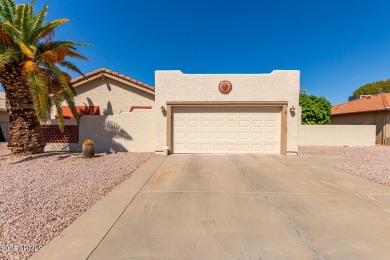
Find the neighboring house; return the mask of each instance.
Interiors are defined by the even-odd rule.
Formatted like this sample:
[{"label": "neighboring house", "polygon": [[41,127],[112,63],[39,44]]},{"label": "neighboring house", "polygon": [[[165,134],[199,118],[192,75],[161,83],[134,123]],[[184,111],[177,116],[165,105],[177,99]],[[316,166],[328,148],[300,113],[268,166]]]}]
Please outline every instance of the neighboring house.
[{"label": "neighboring house", "polygon": [[[101,68],[76,79],[72,80],[73,85],[75,88],[77,95],[74,99],[75,103],[78,108],[79,114],[87,114],[94,115],[98,114],[103,115],[116,115],[122,112],[129,112],[133,106],[133,108],[152,108],[155,99],[154,88],[148,85],[126,76],[108,69]],[[63,102],[64,117],[73,118],[70,110],[67,106],[66,102]],[[55,106],[53,106],[51,118],[56,118],[56,111]]]},{"label": "neighboring house", "polygon": [[5,100],[6,102],[5,96],[5,92],[0,92],[0,142],[3,142],[8,141],[9,135],[9,117],[6,110]]},{"label": "neighboring house", "polygon": [[390,145],[390,92],[385,94],[372,95],[364,95],[359,99],[344,103],[333,106],[332,109],[331,124],[338,125],[376,125],[376,143],[381,144]]}]

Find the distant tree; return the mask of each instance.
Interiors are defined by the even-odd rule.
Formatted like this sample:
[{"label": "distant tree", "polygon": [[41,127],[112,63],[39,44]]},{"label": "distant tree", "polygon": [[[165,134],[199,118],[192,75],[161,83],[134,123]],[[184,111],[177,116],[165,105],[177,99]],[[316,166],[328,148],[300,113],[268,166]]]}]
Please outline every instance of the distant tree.
[{"label": "distant tree", "polygon": [[300,95],[300,99],[299,103],[302,108],[302,125],[323,125],[330,124],[331,108],[331,104],[326,98],[322,97],[318,97],[314,95],[309,95],[302,93]]},{"label": "distant tree", "polygon": [[364,95],[374,95],[382,93],[390,93],[390,79],[384,81],[383,80],[371,83],[369,83],[360,87],[353,92],[353,93],[355,96]]}]

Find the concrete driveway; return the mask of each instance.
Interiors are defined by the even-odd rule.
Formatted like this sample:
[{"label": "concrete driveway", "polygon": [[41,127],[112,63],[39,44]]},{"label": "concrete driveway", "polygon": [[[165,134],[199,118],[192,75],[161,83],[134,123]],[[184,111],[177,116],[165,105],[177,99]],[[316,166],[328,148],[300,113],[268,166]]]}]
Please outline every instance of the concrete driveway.
[{"label": "concrete driveway", "polygon": [[[35,255],[36,259],[221,259],[390,259],[390,188],[332,169],[329,163],[360,163],[334,156],[314,153],[305,158],[262,155],[174,155],[167,158],[155,158],[139,169],[138,173],[114,191],[112,197],[98,203],[64,232],[61,237],[55,239],[41,252]],[[108,215],[114,212],[110,221],[96,220],[97,215]],[[60,249],[65,247],[81,254],[72,255]]]}]

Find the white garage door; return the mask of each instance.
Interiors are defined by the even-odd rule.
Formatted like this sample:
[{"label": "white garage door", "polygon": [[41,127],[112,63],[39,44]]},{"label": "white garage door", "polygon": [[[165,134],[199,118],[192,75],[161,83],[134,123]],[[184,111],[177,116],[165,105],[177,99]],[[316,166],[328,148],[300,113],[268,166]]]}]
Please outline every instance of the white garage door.
[{"label": "white garage door", "polygon": [[173,111],[173,153],[280,153],[281,119],[281,108],[226,107],[175,107]]}]

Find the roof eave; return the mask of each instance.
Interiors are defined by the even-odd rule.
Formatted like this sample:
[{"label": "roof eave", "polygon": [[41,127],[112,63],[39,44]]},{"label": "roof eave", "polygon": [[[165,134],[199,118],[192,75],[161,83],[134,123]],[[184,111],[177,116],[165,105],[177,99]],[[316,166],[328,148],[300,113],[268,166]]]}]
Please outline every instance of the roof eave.
[{"label": "roof eave", "polygon": [[107,77],[116,80],[125,84],[143,91],[154,95],[155,91],[154,87],[148,85],[126,76],[106,69],[101,69],[88,73],[84,76],[79,77],[73,80],[72,81],[73,86],[76,87],[81,85],[87,82],[100,78],[105,81],[105,77]]},{"label": "roof eave", "polygon": [[361,111],[351,112],[339,113],[335,114],[331,114],[331,116],[343,115],[352,114],[367,113],[378,112],[382,112],[389,111],[390,109],[390,108],[388,109],[373,110]]}]

